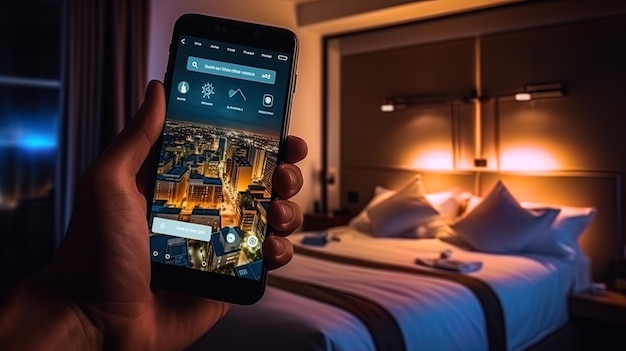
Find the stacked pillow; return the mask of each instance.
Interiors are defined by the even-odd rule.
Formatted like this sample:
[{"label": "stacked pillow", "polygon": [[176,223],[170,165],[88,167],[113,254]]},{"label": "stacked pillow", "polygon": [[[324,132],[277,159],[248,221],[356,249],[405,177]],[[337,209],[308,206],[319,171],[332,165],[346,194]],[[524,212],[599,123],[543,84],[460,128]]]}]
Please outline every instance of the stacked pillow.
[{"label": "stacked pillow", "polygon": [[419,174],[397,190],[392,190],[381,187],[377,187],[373,198],[360,213],[351,220],[349,225],[357,230],[381,237],[433,237],[436,232],[435,228],[441,225],[450,223],[452,219],[458,216],[468,195],[456,190],[437,193],[427,194]]},{"label": "stacked pillow", "polygon": [[579,237],[590,224],[597,210],[590,207],[571,207],[555,205],[528,203],[521,203],[516,200],[503,183],[499,181],[484,199],[472,196],[469,200],[465,214],[455,223],[449,227],[447,233],[440,235],[441,239],[453,243],[468,246],[472,249],[485,252],[513,254],[520,253],[533,253],[553,256],[564,259],[572,260],[581,253],[578,241]]},{"label": "stacked pillow", "polygon": [[521,203],[523,207],[532,209],[533,208],[549,206],[560,208],[560,211],[548,230],[541,234],[527,246],[524,251],[532,253],[544,254],[554,256],[568,260],[573,260],[578,256],[582,254],[578,241],[583,232],[588,228],[597,212],[596,208],[588,207],[573,207],[552,205],[530,204]]},{"label": "stacked pillow", "polygon": [[558,209],[539,209],[535,211],[524,209],[515,199],[502,182],[498,182],[488,195],[467,214],[451,226],[457,236],[476,250],[484,252],[499,253],[521,253],[527,245],[544,231],[546,231],[559,213]]}]

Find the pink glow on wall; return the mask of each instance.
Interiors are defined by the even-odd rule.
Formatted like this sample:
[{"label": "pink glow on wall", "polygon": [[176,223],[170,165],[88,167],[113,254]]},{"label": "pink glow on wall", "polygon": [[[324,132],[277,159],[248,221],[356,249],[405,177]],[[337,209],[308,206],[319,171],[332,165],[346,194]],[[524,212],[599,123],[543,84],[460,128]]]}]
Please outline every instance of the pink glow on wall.
[{"label": "pink glow on wall", "polygon": [[501,151],[500,169],[504,171],[547,171],[558,170],[562,168],[560,163],[557,157],[544,149],[535,147],[526,146],[522,147],[512,148]]},{"label": "pink glow on wall", "polygon": [[449,149],[443,149],[431,148],[427,150],[424,150],[415,156],[413,156],[413,160],[410,166],[415,169],[426,170],[454,170],[453,155]]}]

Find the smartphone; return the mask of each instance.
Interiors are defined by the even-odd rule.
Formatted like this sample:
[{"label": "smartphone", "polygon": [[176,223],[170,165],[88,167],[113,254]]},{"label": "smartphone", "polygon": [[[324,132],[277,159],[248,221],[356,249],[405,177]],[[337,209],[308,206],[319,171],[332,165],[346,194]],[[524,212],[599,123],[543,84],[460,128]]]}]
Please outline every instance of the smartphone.
[{"label": "smartphone", "polygon": [[289,29],[197,14],[186,14],[177,19],[173,30],[164,82],[167,108],[163,133],[157,146],[159,153],[155,168],[152,196],[148,201],[148,220],[150,231],[151,283],[154,288],[167,290],[239,304],[253,304],[261,298],[265,290],[267,271],[261,249],[265,238],[273,232],[266,219],[267,207],[276,197],[272,189],[272,176],[277,165],[283,163],[292,97],[295,91],[298,44],[297,36]]}]

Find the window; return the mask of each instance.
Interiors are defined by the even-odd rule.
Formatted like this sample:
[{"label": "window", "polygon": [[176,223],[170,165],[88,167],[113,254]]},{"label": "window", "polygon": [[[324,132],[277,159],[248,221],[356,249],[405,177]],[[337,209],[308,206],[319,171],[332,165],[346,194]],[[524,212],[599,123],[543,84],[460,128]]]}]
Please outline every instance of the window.
[{"label": "window", "polygon": [[7,278],[2,281],[1,289],[17,281],[49,260],[54,250],[54,192],[56,180],[59,141],[61,82],[61,36],[62,0],[37,0],[25,2],[9,1],[0,6],[0,135],[0,234],[0,275]]}]

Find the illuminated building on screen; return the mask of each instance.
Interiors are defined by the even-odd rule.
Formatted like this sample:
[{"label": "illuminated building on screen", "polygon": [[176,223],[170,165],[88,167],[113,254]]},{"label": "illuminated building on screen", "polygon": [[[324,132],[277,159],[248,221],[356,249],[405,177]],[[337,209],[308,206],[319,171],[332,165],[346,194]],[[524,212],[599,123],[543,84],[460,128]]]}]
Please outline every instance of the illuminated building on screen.
[{"label": "illuminated building on screen", "polygon": [[220,218],[220,212],[218,209],[214,209],[194,208],[192,211],[189,222],[192,223],[209,226],[214,230],[215,230],[221,227]]},{"label": "illuminated building on screen", "polygon": [[182,202],[185,198],[189,176],[189,172],[187,168],[178,166],[179,167],[174,167],[167,173],[157,175],[154,200],[167,200],[168,203],[173,204],[178,207],[181,206]]},{"label": "illuminated building on screen", "polygon": [[265,235],[267,228],[267,211],[269,207],[270,201],[260,201],[256,203],[257,210],[257,214],[253,223],[254,231],[260,240],[265,240]]},{"label": "illuminated building on screen", "polygon": [[172,220],[180,220],[180,217],[182,209],[181,208],[169,207],[157,207],[153,206],[152,209],[151,218],[156,217]]},{"label": "illuminated building on screen", "polygon": [[253,206],[240,206],[238,209],[240,221],[240,226],[243,233],[248,232],[253,230],[253,226],[254,220],[256,216],[256,208]]},{"label": "illuminated building on screen", "polygon": [[173,166],[173,162],[174,160],[172,156],[170,155],[162,155],[159,161],[158,166],[157,173],[160,174],[164,174],[169,172]]},{"label": "illuminated building on screen", "polygon": [[256,149],[255,155],[254,156],[254,160],[251,161],[253,166],[252,177],[253,180],[259,180],[263,178],[264,172],[263,173],[264,167],[266,154],[266,150],[260,149]]},{"label": "illuminated building on screen", "polygon": [[217,154],[212,154],[211,156],[207,156],[206,162],[205,163],[204,172],[203,174],[207,177],[216,178],[220,178],[220,162],[219,158]]},{"label": "illuminated building on screen", "polygon": [[247,192],[251,194],[255,199],[268,198],[270,198],[271,195],[266,187],[262,185],[258,184],[252,184],[248,186],[248,188]]},{"label": "illuminated building on screen", "polygon": [[212,235],[211,240],[214,256],[210,269],[212,271],[222,268],[234,267],[238,262],[243,235],[238,227],[225,227]]},{"label": "illuminated building on screen", "polygon": [[231,179],[231,184],[234,190],[238,192],[247,190],[248,186],[252,183],[252,167],[246,158],[235,158],[233,163],[233,167]]},{"label": "illuminated building on screen", "polygon": [[219,208],[223,200],[223,190],[222,181],[218,178],[214,178],[206,177],[200,174],[194,174],[189,177],[187,196],[187,207],[199,207],[213,209]]},{"label": "illuminated building on screen", "polygon": [[204,171],[205,165],[205,157],[200,155],[192,155],[187,157],[184,161],[184,166],[186,166],[189,170],[191,175],[198,174],[199,174],[203,175],[205,170]]},{"label": "illuminated building on screen", "polygon": [[263,174],[262,183],[267,189],[272,189],[272,180],[273,174],[277,165],[277,156],[271,153],[267,153],[265,159],[263,170]]},{"label": "illuminated building on screen", "polygon": [[180,145],[176,142],[174,142],[171,146],[167,146],[165,149],[165,153],[172,156],[173,158],[173,164],[176,165],[180,164],[181,160],[184,159],[186,153],[185,150],[182,145]]}]

